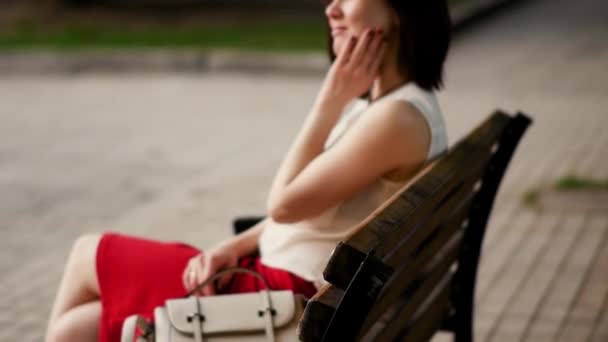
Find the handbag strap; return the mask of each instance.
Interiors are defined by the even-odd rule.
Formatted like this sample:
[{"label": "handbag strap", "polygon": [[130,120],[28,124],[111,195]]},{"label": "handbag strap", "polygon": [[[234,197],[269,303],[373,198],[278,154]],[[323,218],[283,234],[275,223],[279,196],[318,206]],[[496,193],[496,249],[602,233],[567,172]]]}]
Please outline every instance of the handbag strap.
[{"label": "handbag strap", "polygon": [[[245,273],[255,277],[263,283],[264,289],[259,291],[262,297],[262,310],[258,310],[258,315],[265,318],[265,331],[269,342],[275,342],[273,315],[277,314],[272,304],[269,292],[270,288],[265,278],[258,272],[248,269],[240,267],[231,267],[218,272],[214,275],[195,287],[186,297],[189,297],[202,288],[208,285],[219,278],[228,274],[235,273]],[[200,326],[201,321],[195,323],[195,336],[200,336],[202,339],[202,334]],[[196,308],[198,317],[202,318],[198,305],[198,299]]]}]

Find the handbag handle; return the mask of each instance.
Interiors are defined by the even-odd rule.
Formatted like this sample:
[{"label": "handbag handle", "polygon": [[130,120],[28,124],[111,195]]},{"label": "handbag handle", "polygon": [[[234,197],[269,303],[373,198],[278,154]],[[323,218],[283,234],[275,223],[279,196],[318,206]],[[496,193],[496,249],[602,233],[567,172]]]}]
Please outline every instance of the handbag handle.
[{"label": "handbag handle", "polygon": [[[259,311],[260,317],[265,317],[265,331],[269,342],[274,342],[275,340],[273,317],[276,313],[273,307],[269,293],[270,288],[267,282],[260,273],[252,270],[240,267],[231,267],[218,272],[214,275],[195,287],[186,297],[192,296],[195,292],[224,275],[232,273],[245,273],[255,277],[263,283],[265,288],[259,292],[261,293],[263,300],[264,309]],[[194,333],[197,340],[202,337],[199,324],[195,324],[195,328],[200,329]],[[198,312],[199,308],[197,303],[196,308]],[[199,310],[198,317],[201,317]]]},{"label": "handbag handle", "polygon": [[218,272],[214,275],[195,287],[195,288],[186,295],[185,298],[191,296],[199,290],[204,287],[208,285],[212,282],[225,275],[232,273],[245,273],[255,277],[259,280],[264,284],[265,290],[271,290],[265,278],[259,273],[255,271],[248,269],[240,267],[231,267]]}]

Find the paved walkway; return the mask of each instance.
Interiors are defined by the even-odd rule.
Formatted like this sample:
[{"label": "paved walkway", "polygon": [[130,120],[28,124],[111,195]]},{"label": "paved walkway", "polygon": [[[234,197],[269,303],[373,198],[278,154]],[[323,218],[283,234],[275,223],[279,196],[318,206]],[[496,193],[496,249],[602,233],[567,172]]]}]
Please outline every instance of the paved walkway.
[{"label": "paved walkway", "polygon": [[[166,74],[90,74],[78,76],[14,76],[0,78],[0,212],[0,341],[41,341],[47,317],[72,240],[84,232],[110,229],[165,240],[181,239],[204,248],[229,235],[231,219],[236,215],[263,213],[265,197],[276,168],[307,112],[323,75],[210,74],[186,75]],[[539,0],[523,2],[456,38],[448,66],[447,90],[440,95],[452,143],[496,107],[525,111],[536,119],[518,150],[498,197],[485,245],[478,286],[477,341],[608,341],[608,213],[563,205],[534,210],[522,206],[524,192],[548,184],[569,172],[608,179],[608,126],[606,82],[608,78],[607,3],[600,0]]]}]

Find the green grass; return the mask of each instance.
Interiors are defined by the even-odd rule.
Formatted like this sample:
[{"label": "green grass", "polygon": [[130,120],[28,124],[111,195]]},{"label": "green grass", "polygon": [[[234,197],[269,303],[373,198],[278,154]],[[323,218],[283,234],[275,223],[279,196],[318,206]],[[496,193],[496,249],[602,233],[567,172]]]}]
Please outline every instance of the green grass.
[{"label": "green grass", "polygon": [[539,200],[540,195],[540,191],[536,189],[532,190],[529,190],[524,193],[523,198],[523,203],[527,206],[532,207],[537,205]]},{"label": "green grass", "polygon": [[[600,180],[578,176],[579,175],[569,174],[559,179],[552,184],[552,189],[559,192],[576,191],[608,191],[608,180]],[[537,208],[539,204],[541,194],[551,190],[544,188],[535,188],[527,191],[523,194],[521,200],[525,206]]]},{"label": "green grass", "polygon": [[554,188],[557,190],[567,191],[572,190],[608,190],[608,180],[600,180],[588,178],[581,177],[576,175],[567,175],[558,180],[554,185]]},{"label": "green grass", "polygon": [[213,48],[273,51],[317,51],[325,49],[325,27],[321,21],[284,22],[253,23],[230,26],[190,27],[183,28],[161,27],[136,27],[128,29],[120,29],[113,27],[102,27],[91,25],[67,25],[63,27],[50,28],[31,23],[20,23],[14,28],[0,33],[0,50],[48,49],[61,50],[117,49],[165,48],[206,49]]}]

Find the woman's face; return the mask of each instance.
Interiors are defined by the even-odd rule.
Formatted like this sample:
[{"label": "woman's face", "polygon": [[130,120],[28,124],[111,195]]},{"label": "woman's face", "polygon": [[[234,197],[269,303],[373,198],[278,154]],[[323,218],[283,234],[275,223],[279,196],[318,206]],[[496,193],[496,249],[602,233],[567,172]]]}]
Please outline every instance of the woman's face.
[{"label": "woman's face", "polygon": [[329,24],[333,41],[332,49],[337,56],[350,36],[360,37],[365,30],[369,28],[381,28],[385,35],[391,36],[391,30],[394,26],[395,16],[393,11],[386,2],[386,0],[329,0],[325,11]]}]

